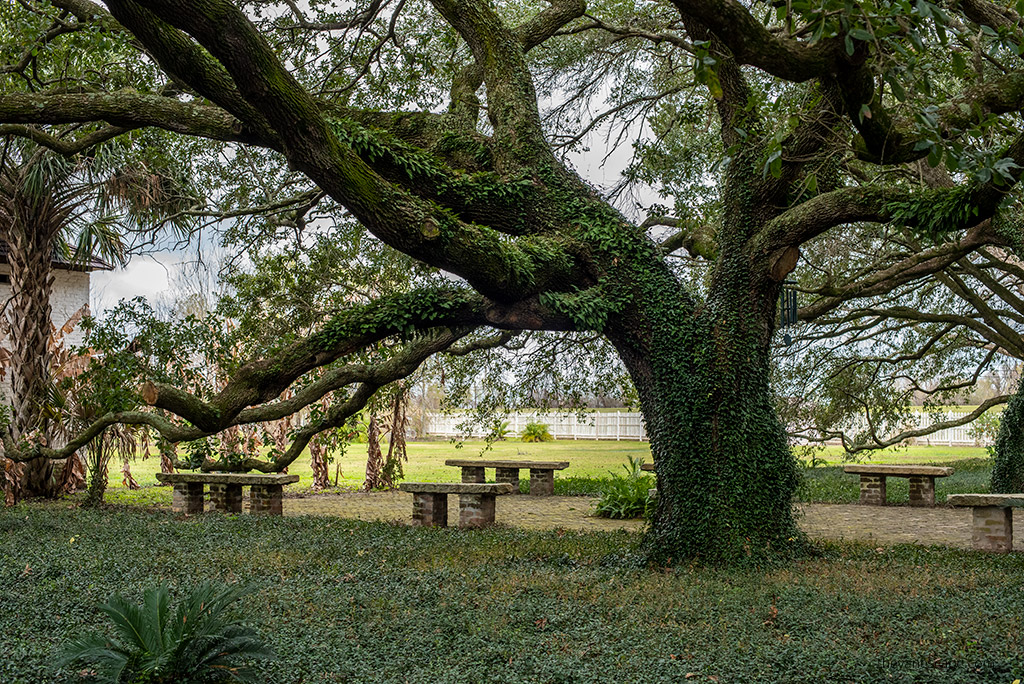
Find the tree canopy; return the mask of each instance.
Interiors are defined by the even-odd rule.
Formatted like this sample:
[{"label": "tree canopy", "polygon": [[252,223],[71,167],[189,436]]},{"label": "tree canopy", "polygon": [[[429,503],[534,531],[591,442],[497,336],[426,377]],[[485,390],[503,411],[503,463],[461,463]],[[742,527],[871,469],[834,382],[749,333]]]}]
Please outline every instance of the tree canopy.
[{"label": "tree canopy", "polygon": [[[801,248],[839,230],[858,245],[878,240],[877,225],[893,226],[914,239],[899,272],[948,241],[966,252],[988,244],[1016,248],[1017,185],[1024,157],[1020,113],[1024,100],[1020,8],[996,2],[749,2],[714,0],[585,4],[580,0],[494,4],[480,0],[312,5],[165,0],[21,2],[5,19],[26,28],[4,49],[6,84],[0,99],[0,131],[68,151],[150,127],[213,141],[234,152],[257,150],[306,182],[288,201],[299,215],[311,198],[327,197],[387,247],[430,267],[429,277],[359,300],[300,336],[238,367],[220,392],[202,397],[155,376],[138,395],[147,406],[106,414],[68,448],[120,420],[148,424],[172,441],[195,439],[238,424],[276,417],[350,385],[348,397],[295,437],[289,455],[318,430],[337,425],[379,387],[477,330],[583,331],[599,334],[612,345],[636,387],[658,473],[660,503],[646,544],[657,559],[757,557],[801,543],[790,511],[797,471],[768,385],[779,288],[800,261]],[[633,178],[664,184],[667,202],[635,220],[575,173],[564,156],[593,130],[613,125],[644,127],[655,136],[639,147]],[[868,269],[828,283],[830,297],[881,290],[879,274]],[[400,351],[369,365],[346,362],[387,339],[405,339]],[[19,460],[61,454],[7,443],[8,456]],[[246,459],[235,467],[279,469],[285,460]],[[75,63],[99,45],[118,59]],[[257,203],[275,207],[284,199],[263,194]],[[296,381],[301,387],[290,400],[277,398]]]}]

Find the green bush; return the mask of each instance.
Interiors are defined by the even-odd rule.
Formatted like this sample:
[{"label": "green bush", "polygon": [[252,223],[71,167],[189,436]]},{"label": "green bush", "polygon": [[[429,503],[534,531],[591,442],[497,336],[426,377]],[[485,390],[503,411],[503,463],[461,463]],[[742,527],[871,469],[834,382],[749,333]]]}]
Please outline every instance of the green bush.
[{"label": "green bush", "polygon": [[94,681],[112,684],[219,684],[232,681],[245,682],[259,681],[242,661],[246,659],[273,657],[257,633],[242,623],[227,618],[225,611],[242,593],[239,588],[205,583],[195,588],[178,606],[172,617],[169,605],[169,591],[164,584],[145,590],[142,606],[135,605],[119,594],[114,594],[99,608],[113,621],[115,636],[111,640],[98,632],[72,639],[65,648],[59,665],[83,664],[96,672]]},{"label": "green bush", "polygon": [[623,465],[627,476],[612,473],[604,488],[596,505],[596,514],[601,517],[616,519],[625,519],[646,516],[650,503],[649,490],[654,487],[654,478],[644,473],[641,469],[643,458],[630,456],[628,464]]},{"label": "green bush", "polygon": [[[998,438],[1002,416],[1000,412],[992,411],[988,411],[969,424],[967,431],[968,435],[979,443],[983,441],[993,443]],[[994,444],[985,448],[991,457],[994,455]]]},{"label": "green bush", "polygon": [[548,425],[541,423],[531,421],[526,425],[521,438],[523,442],[546,442],[555,440],[549,431]]}]

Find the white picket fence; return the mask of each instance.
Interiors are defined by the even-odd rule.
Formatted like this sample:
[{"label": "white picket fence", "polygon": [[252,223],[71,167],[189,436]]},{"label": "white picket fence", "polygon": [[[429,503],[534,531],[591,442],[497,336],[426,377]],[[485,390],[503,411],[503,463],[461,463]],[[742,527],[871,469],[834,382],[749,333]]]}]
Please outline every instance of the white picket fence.
[{"label": "white picket fence", "polygon": [[[647,435],[641,413],[612,411],[608,412],[589,412],[580,417],[576,413],[568,414],[529,412],[511,413],[504,418],[508,423],[509,434],[519,436],[528,422],[539,422],[547,425],[550,433],[557,439],[647,441]],[[468,433],[460,425],[468,420],[468,415],[456,413],[452,414],[432,413],[427,416],[427,434],[441,437],[468,437],[483,438],[489,431],[481,426],[473,426]],[[969,434],[971,425],[967,424],[958,427],[945,429],[914,440],[918,444],[957,446],[987,445],[990,440],[977,440]],[[910,419],[919,427],[936,422],[942,422],[966,415],[966,412],[951,411],[939,414],[920,412],[912,413]],[[898,431],[914,427],[915,425],[902,426]]]},{"label": "white picket fence", "polygon": [[[993,441],[989,438],[972,436],[972,423],[967,423],[960,426],[939,430],[927,435],[915,438],[912,443],[924,445],[945,446],[987,446]],[[949,421],[965,417],[970,412],[964,411],[931,412],[915,411],[910,415],[906,424],[882,430],[885,436],[913,429],[924,427],[931,424]],[[866,428],[866,424],[862,421],[847,430],[847,434]]]},{"label": "white picket fence", "polygon": [[[589,412],[581,418],[574,413],[570,414],[518,412],[509,414],[503,419],[508,422],[509,435],[521,435],[528,422],[538,422],[547,425],[549,431],[556,439],[611,440],[622,440],[643,441],[648,440],[641,413],[617,412]],[[446,437],[466,436],[483,438],[489,431],[481,426],[474,426],[468,434],[458,426],[467,420],[468,415],[432,413],[428,415],[427,434]]]}]

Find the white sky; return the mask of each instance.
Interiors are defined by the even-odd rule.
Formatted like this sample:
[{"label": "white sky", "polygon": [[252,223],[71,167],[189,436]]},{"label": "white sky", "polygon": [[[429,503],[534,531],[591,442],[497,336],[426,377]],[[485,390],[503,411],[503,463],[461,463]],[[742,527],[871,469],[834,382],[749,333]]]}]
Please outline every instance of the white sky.
[{"label": "white sky", "polygon": [[[188,281],[195,279],[195,246],[188,251],[175,252],[165,251],[133,258],[125,268],[93,272],[91,279],[90,308],[94,315],[99,316],[122,300],[143,295],[152,305],[171,304],[183,288],[188,289]],[[633,139],[627,139],[604,160],[607,150],[605,138],[607,130],[600,126],[587,137],[584,147],[590,151],[571,153],[569,158],[583,178],[601,190],[610,189],[619,182],[622,172],[631,160]],[[646,205],[658,200],[651,189],[641,189],[640,198]],[[635,218],[631,198],[626,195],[621,203],[628,205],[619,207],[628,215]],[[220,251],[214,246],[212,252]]]}]

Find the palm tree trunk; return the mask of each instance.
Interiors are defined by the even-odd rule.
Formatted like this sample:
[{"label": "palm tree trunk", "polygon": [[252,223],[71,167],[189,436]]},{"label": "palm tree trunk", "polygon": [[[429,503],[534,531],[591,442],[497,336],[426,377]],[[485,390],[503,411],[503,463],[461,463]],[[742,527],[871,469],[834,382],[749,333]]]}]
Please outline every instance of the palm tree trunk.
[{"label": "palm tree trunk", "polygon": [[[48,437],[40,432],[42,406],[49,380],[51,321],[50,298],[54,281],[52,262],[54,232],[48,226],[19,221],[10,226],[7,232],[8,258],[10,266],[13,297],[8,313],[11,335],[12,436],[15,440],[46,441]],[[54,476],[53,464],[48,459],[38,459],[25,464],[21,483],[23,495],[52,497],[59,493],[59,486]]]}]

